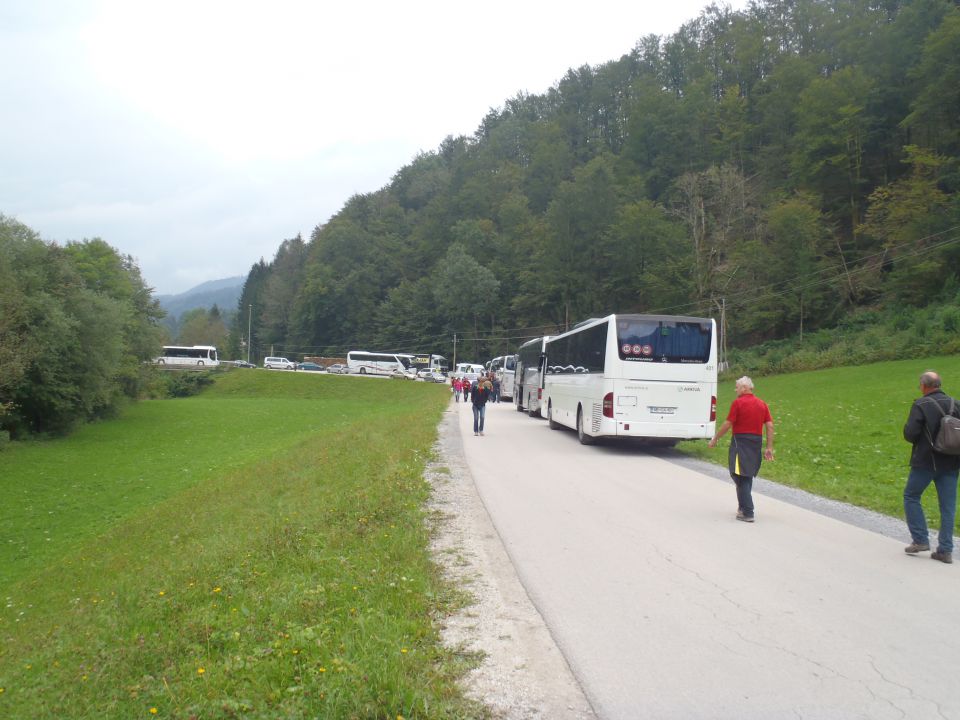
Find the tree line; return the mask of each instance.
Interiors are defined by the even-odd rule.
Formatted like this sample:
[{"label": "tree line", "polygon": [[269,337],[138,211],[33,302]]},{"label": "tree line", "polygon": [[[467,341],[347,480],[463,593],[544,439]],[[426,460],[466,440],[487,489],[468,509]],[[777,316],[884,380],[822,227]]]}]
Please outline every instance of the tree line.
[{"label": "tree line", "polygon": [[488,113],[472,136],[447,137],[435,151],[420,154],[378,191],[352,197],[308,238],[287,238],[269,263],[262,260],[251,268],[229,340],[234,355],[251,322],[254,353],[341,355],[351,348],[452,352],[454,334],[467,342],[459,348],[477,359],[514,349],[524,337],[561,330],[578,320],[615,311],[724,316],[729,343],[745,345],[831,326],[850,314],[884,305],[921,306],[956,293],[960,248],[960,8],[950,0],[758,0],[741,12],[713,4],[671,36],[643,36],[629,54],[600,66],[572,69],[543,94],[520,94]]},{"label": "tree line", "polygon": [[0,432],[5,437],[64,432],[77,422],[108,416],[128,398],[139,397],[148,378],[143,362],[157,356],[163,334],[157,322],[163,313],[131,257],[122,255],[99,238],[61,245],[45,242],[29,227],[0,214]]}]

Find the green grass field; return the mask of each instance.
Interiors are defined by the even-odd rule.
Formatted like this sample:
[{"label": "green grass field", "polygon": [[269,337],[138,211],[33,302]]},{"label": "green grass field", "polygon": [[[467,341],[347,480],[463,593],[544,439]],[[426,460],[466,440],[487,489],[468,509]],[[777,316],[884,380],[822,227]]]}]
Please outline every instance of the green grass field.
[{"label": "green grass field", "polygon": [[0,487],[4,496],[0,542],[0,718],[305,718],[483,717],[483,710],[463,698],[455,682],[470,661],[440,646],[435,619],[464,599],[440,579],[429,556],[424,504],[430,492],[422,474],[448,394],[445,388],[417,383],[236,370],[222,376],[214,388],[195,398],[143,402],[129,409],[120,420],[91,425],[62,440],[9,445],[0,455]]},{"label": "green grass field", "polygon": [[[920,396],[919,375],[930,368],[940,373],[946,393],[960,396],[960,357],[953,356],[881,363],[785,375],[754,378],[757,395],[769,403],[775,424],[776,460],[762,465],[761,476],[827,497],[841,500],[897,517],[902,517],[902,492],[909,469],[910,446],[901,435],[912,401]],[[702,442],[681,443],[680,449],[726,466],[729,435],[712,451]],[[733,378],[721,383],[718,410],[718,426],[723,420],[735,395]],[[932,489],[923,497],[929,520],[937,524],[935,493]]]}]

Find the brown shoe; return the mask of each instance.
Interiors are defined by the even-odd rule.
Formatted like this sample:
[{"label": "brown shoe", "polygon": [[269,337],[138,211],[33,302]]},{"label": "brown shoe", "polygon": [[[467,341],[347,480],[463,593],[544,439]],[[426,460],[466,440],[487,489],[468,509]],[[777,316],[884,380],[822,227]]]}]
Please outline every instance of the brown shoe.
[{"label": "brown shoe", "polygon": [[905,553],[910,554],[916,554],[920,552],[930,551],[930,545],[928,544],[912,543],[904,549]]},{"label": "brown shoe", "polygon": [[940,552],[941,551],[936,551],[931,554],[931,558],[948,564],[952,564],[953,560],[952,553]]}]

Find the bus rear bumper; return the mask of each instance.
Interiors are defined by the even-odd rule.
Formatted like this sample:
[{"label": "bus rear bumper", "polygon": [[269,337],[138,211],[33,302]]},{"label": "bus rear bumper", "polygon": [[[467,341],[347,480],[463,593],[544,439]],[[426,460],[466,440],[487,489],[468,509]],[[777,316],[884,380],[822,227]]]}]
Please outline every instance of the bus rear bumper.
[{"label": "bus rear bumper", "polygon": [[626,438],[639,438],[682,440],[691,439],[711,439],[715,432],[715,423],[690,423],[644,422],[615,420],[604,422],[601,430],[603,434]]}]

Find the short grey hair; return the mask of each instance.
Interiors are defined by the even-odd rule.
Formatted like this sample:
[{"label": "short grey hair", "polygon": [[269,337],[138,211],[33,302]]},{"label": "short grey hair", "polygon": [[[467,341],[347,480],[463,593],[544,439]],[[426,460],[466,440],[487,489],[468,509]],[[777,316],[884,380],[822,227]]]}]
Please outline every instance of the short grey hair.
[{"label": "short grey hair", "polygon": [[735,387],[743,387],[749,390],[754,390],[754,384],[751,378],[747,376],[743,376],[735,381]]},{"label": "short grey hair", "polygon": [[941,387],[941,380],[938,374],[935,371],[929,370],[923,373],[920,377],[920,384],[927,388],[938,389]]}]

